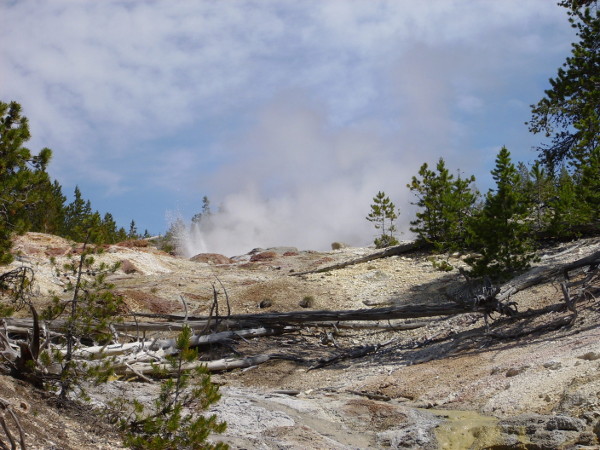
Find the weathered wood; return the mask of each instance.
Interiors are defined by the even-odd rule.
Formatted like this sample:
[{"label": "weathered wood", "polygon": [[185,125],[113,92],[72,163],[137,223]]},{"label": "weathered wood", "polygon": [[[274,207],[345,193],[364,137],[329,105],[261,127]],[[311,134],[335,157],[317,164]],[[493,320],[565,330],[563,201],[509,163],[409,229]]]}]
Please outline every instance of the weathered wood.
[{"label": "weathered wood", "polygon": [[543,271],[538,275],[532,278],[516,284],[510,282],[504,285],[498,298],[501,301],[516,293],[537,285],[553,280],[558,276],[567,274],[571,271],[582,267],[600,264],[600,251],[599,251],[573,262],[549,268]]},{"label": "weathered wood", "polygon": [[421,328],[433,322],[431,321],[422,321],[406,323],[392,323],[389,321],[367,322],[306,322],[301,324],[302,327],[318,327],[344,329],[378,329],[394,331],[403,331]]},{"label": "weathered wood", "polygon": [[319,361],[308,369],[309,371],[327,366],[343,360],[359,358],[375,352],[381,348],[386,346],[395,341],[395,338],[386,342],[380,344],[370,345],[361,346],[352,348],[343,352],[330,357],[320,359]]},{"label": "weathered wood", "polygon": [[298,276],[316,273],[320,273],[339,269],[353,265],[367,262],[386,257],[394,256],[412,251],[422,247],[423,245],[415,241],[387,248],[381,251],[370,254],[362,257],[336,264],[312,270],[290,274],[290,276]]},{"label": "weathered wood", "polygon": [[[382,308],[349,310],[339,310],[295,311],[289,312],[233,315],[221,322],[220,328],[239,329],[262,328],[283,328],[287,326],[300,325],[304,323],[355,321],[384,321],[398,319],[411,319],[452,315],[471,312],[485,312],[484,307],[472,309],[453,303],[443,303],[439,304],[407,304]],[[202,329],[207,324],[207,319],[203,318],[189,317],[187,323],[171,321],[167,322],[131,322],[115,323],[114,328],[119,331],[125,331],[137,329],[141,331],[180,331],[185,324],[194,330]],[[27,327],[32,325],[31,319],[21,319],[7,318],[6,323],[11,326]],[[60,329],[64,327],[64,321],[53,321],[46,324],[51,329]]]},{"label": "weathered wood", "polygon": [[[80,347],[74,351],[73,355],[79,358],[89,358],[101,354],[104,356],[114,356],[121,355],[149,350],[153,352],[162,351],[168,354],[175,351],[176,339],[163,339],[149,340],[129,343],[105,345],[100,346]],[[190,339],[190,346],[195,347],[207,345],[224,344],[228,344],[237,339],[242,338],[249,338],[265,336],[269,336],[286,332],[298,330],[298,327],[287,327],[285,328],[262,328],[234,331],[230,331],[215,333],[207,335],[193,335]]]},{"label": "weathered wood", "polygon": [[[225,371],[240,368],[244,368],[259,365],[265,363],[270,359],[270,355],[258,355],[244,358],[228,358],[212,361],[200,361],[192,363],[186,363],[182,365],[181,370],[191,370],[200,367],[204,367],[211,372]],[[119,374],[132,375],[138,376],[138,374],[151,375],[157,372],[152,364],[135,362],[120,366],[115,368],[115,372]],[[179,369],[175,368],[168,364],[161,363],[155,365],[162,371],[171,374]]]}]

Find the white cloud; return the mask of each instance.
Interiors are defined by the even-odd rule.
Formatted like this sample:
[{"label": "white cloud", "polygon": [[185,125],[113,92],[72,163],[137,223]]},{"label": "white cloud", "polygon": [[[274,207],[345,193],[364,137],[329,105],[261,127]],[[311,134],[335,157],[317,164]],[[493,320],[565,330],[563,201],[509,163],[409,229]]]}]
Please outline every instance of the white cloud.
[{"label": "white cloud", "polygon": [[[50,146],[56,150],[52,170],[70,184],[92,183],[114,196],[138,188],[174,191],[174,204],[209,192],[228,207],[236,235],[259,239],[296,240],[307,247],[312,241],[301,236],[304,229],[315,229],[315,243],[347,238],[357,242],[369,235],[363,216],[373,194],[383,188],[407,206],[406,180],[421,162],[447,155],[450,164],[472,172],[482,158],[477,149],[495,146],[502,124],[487,125],[495,131],[473,129],[479,116],[489,120],[510,101],[528,103],[512,91],[525,85],[518,76],[536,77],[546,56],[567,54],[571,33],[562,10],[546,0],[461,1],[357,0],[254,1],[248,0],[182,2],[144,1],[23,0],[0,6],[0,99],[20,101],[31,120],[34,147]],[[320,220],[321,214],[337,220]]]}]

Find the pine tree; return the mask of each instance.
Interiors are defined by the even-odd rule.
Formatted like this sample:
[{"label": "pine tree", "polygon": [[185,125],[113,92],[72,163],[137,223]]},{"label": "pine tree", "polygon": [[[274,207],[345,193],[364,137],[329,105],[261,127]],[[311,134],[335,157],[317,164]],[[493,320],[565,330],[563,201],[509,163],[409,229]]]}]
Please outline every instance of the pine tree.
[{"label": "pine tree", "polygon": [[577,194],[575,182],[566,167],[563,166],[555,183],[555,188],[556,194],[550,201],[551,217],[548,230],[551,238],[560,239],[570,239],[578,236],[581,225],[584,221],[584,217],[580,214],[582,210],[581,201]]},{"label": "pine tree", "polygon": [[536,161],[530,169],[524,163],[518,162],[517,169],[519,175],[518,190],[524,201],[528,206],[529,210],[529,220],[531,221],[533,229],[539,235],[543,235],[548,229],[551,218],[551,211],[549,207],[551,199],[555,196],[554,182],[553,178],[539,161]]},{"label": "pine tree", "polygon": [[210,205],[210,201],[207,196],[203,196],[202,203],[202,208],[200,213],[195,214],[192,218],[192,225],[201,226],[205,229],[210,226],[210,220],[213,213],[212,213]]},{"label": "pine tree", "polygon": [[125,228],[121,227],[116,232],[115,242],[122,242],[127,240],[128,238],[127,231],[126,233]]},{"label": "pine tree", "polygon": [[130,224],[130,226],[128,234],[128,239],[138,239],[139,237],[136,225],[134,220],[132,220]]},{"label": "pine tree", "polygon": [[15,216],[25,227],[27,231],[31,231],[47,233],[59,234],[63,227],[64,221],[64,206],[65,198],[61,190],[61,186],[56,181],[52,182],[48,176],[44,176],[38,183],[31,186],[28,195],[29,199],[36,198],[35,202],[25,205]]},{"label": "pine tree", "polygon": [[394,236],[396,229],[394,222],[398,216],[395,205],[384,192],[380,191],[373,199],[373,203],[371,206],[371,211],[366,218],[368,221],[372,222],[377,230],[381,230],[381,233],[379,237],[375,238],[374,243],[378,249],[399,244],[397,240]]},{"label": "pine tree", "polygon": [[117,237],[117,225],[112,215],[107,212],[103,217],[100,227],[100,236],[101,243],[112,244],[118,242]]},{"label": "pine tree", "polygon": [[529,186],[530,195],[529,200],[533,207],[534,221],[534,229],[539,232],[547,228],[549,220],[549,212],[548,205],[550,200],[555,195],[553,187],[553,179],[544,168],[540,162],[535,162],[530,171],[531,180]]},{"label": "pine tree", "polygon": [[579,197],[582,203],[581,210],[585,225],[589,232],[596,233],[600,230],[600,145],[588,154],[582,156],[577,162],[577,172],[579,176],[577,191]]},{"label": "pine tree", "polygon": [[[175,372],[175,377],[167,379],[161,383],[160,392],[154,403],[154,410],[148,413],[143,404],[134,399],[134,420],[122,419],[119,424],[126,432],[124,444],[133,449],[153,449],[157,450],[186,449],[224,450],[229,448],[227,444],[206,442],[211,433],[223,433],[226,428],[226,422],[218,422],[216,415],[202,414],[209,406],[219,400],[218,386],[212,383],[208,370],[202,366],[195,369],[186,369],[185,365],[198,361],[198,350],[191,347],[192,330],[185,324],[176,340],[176,354],[167,356],[170,366]],[[157,366],[157,375],[161,371]]]},{"label": "pine tree", "polygon": [[44,196],[44,200],[35,210],[35,216],[32,220],[32,230],[38,231],[51,234],[59,234],[64,227],[66,198],[63,194],[61,185],[56,180],[46,188],[43,188]]},{"label": "pine tree", "polygon": [[590,7],[595,2],[576,0],[566,0],[558,3],[568,9],[569,20],[577,32],[578,41],[572,44],[572,54],[558,71],[556,78],[550,79],[551,89],[545,91],[545,96],[536,105],[532,105],[532,118],[528,125],[532,133],[544,133],[546,137],[552,137],[551,145],[539,147],[541,159],[552,171],[563,162],[570,162],[590,153],[600,145],[600,70],[600,53],[598,45],[600,41],[600,9]]},{"label": "pine tree", "polygon": [[472,183],[476,180],[473,176],[464,179],[459,176],[455,179],[445,166],[444,159],[440,158],[436,167],[437,173],[429,169],[427,163],[423,164],[419,171],[419,177],[412,176],[412,182],[406,186],[417,196],[417,203],[412,203],[420,208],[416,215],[416,219],[411,222],[411,231],[417,234],[419,239],[434,246],[439,251],[463,249],[466,230],[466,222],[471,213],[474,204],[477,198],[477,193],[472,187]]},{"label": "pine tree", "polygon": [[74,192],[74,200],[65,207],[65,229],[62,235],[78,242],[83,242],[86,237],[88,226],[86,222],[92,214],[92,210],[90,201],[85,201],[78,186],[76,186]]},{"label": "pine tree", "polygon": [[11,237],[13,233],[21,233],[28,229],[29,223],[25,219],[28,210],[41,202],[39,186],[48,182],[46,167],[51,157],[51,151],[46,148],[42,149],[38,155],[34,155],[23,145],[31,138],[27,118],[21,115],[21,106],[14,101],[9,104],[0,102],[0,264],[9,263],[12,259],[10,252],[12,244]]},{"label": "pine tree", "polygon": [[476,276],[488,276],[493,279],[501,279],[512,274],[526,269],[534,258],[532,251],[531,224],[527,219],[529,214],[528,201],[518,189],[520,179],[519,174],[511,160],[509,152],[504,146],[497,155],[495,168],[491,172],[496,185],[495,190],[491,190],[487,193],[482,211],[472,221],[469,228],[469,237],[471,245],[478,251],[478,255],[469,257],[466,261],[471,267],[471,275]]}]

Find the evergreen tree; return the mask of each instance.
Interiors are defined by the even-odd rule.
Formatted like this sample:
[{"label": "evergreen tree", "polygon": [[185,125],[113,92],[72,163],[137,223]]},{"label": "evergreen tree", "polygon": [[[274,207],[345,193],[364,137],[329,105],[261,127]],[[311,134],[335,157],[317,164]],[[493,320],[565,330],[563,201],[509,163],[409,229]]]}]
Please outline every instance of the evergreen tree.
[{"label": "evergreen tree", "polygon": [[132,220],[130,224],[130,226],[128,234],[128,239],[138,239],[139,237],[136,225],[134,220]]},{"label": "evergreen tree", "polygon": [[74,192],[74,200],[65,207],[65,228],[62,235],[78,242],[83,242],[86,237],[86,231],[88,227],[85,222],[92,214],[92,210],[90,201],[85,201],[78,186],[76,186]]},{"label": "evergreen tree", "polygon": [[29,225],[25,219],[26,211],[42,201],[38,187],[49,180],[45,169],[51,157],[51,151],[46,148],[42,149],[38,155],[34,155],[23,145],[31,138],[27,118],[21,115],[21,106],[14,101],[9,104],[0,102],[0,264],[9,263],[12,259],[10,252],[12,244],[11,237],[13,233],[20,233],[26,231]]},{"label": "evergreen tree", "polygon": [[534,231],[539,234],[545,233],[548,229],[552,214],[550,208],[551,199],[555,196],[554,179],[543,166],[539,161],[536,161],[530,169],[523,163],[519,162],[517,166],[517,170],[519,174],[518,190],[529,209],[529,219]]},{"label": "evergreen tree", "polygon": [[429,169],[427,163],[423,164],[419,171],[419,177],[412,176],[412,182],[406,186],[417,196],[417,203],[412,203],[420,208],[416,215],[416,219],[411,222],[411,231],[417,234],[419,239],[433,245],[438,251],[453,250],[463,248],[466,231],[466,223],[477,197],[476,191],[472,188],[472,184],[475,180],[474,176],[464,179],[459,176],[455,179],[445,166],[444,159],[440,158],[436,167],[437,173]]},{"label": "evergreen tree", "polygon": [[99,234],[101,243],[112,244],[118,242],[117,235],[117,225],[112,215],[112,214],[106,212],[101,222]]},{"label": "evergreen tree", "polygon": [[532,105],[532,118],[528,125],[532,133],[544,133],[546,137],[552,137],[551,144],[539,147],[541,160],[553,171],[561,162],[582,159],[582,155],[590,155],[600,144],[600,46],[600,9],[590,7],[596,1],[566,0],[558,3],[568,9],[569,21],[577,31],[578,41],[572,44],[572,54],[558,71],[557,78],[550,79],[551,89],[545,91],[545,96],[536,105]]},{"label": "evergreen tree", "polygon": [[64,204],[65,200],[60,184],[56,181],[52,182],[47,175],[41,179],[39,183],[31,186],[28,196],[38,199],[35,203],[30,203],[23,208],[16,215],[20,221],[24,224],[27,231],[31,231],[56,234],[59,234],[63,227],[64,217]]},{"label": "evergreen tree", "polygon": [[32,221],[32,228],[33,230],[51,234],[59,234],[64,227],[66,198],[63,194],[61,185],[56,180],[46,188],[42,188],[45,194],[43,202],[35,209],[36,213]]},{"label": "evergreen tree", "polygon": [[518,188],[520,180],[519,174],[511,160],[509,152],[504,146],[497,155],[495,168],[491,172],[497,188],[487,193],[482,211],[473,218],[469,228],[470,242],[479,254],[469,257],[466,261],[471,267],[471,274],[475,276],[488,276],[493,279],[501,279],[513,273],[521,271],[527,268],[533,259],[531,236],[531,224],[527,219],[529,212],[527,200]]},{"label": "evergreen tree", "polygon": [[115,239],[115,242],[122,242],[127,240],[128,239],[128,235],[125,229],[126,228],[120,227],[117,231]]},{"label": "evergreen tree", "polygon": [[547,228],[549,219],[549,211],[548,206],[549,202],[554,195],[553,182],[553,177],[549,175],[540,162],[535,162],[530,171],[531,179],[529,186],[530,195],[529,200],[533,207],[534,221],[534,230],[541,231]]},{"label": "evergreen tree", "polygon": [[202,208],[200,213],[195,214],[192,218],[192,224],[198,225],[198,226],[202,225],[205,227],[209,225],[210,220],[212,213],[210,205],[210,201],[208,197],[204,196],[202,200]]},{"label": "evergreen tree", "polygon": [[[213,444],[206,441],[211,433],[223,433],[226,428],[226,422],[218,422],[216,415],[202,414],[209,406],[219,400],[218,386],[212,383],[208,370],[203,366],[193,369],[186,369],[187,366],[198,361],[198,350],[191,347],[192,330],[185,324],[176,341],[177,353],[167,356],[170,366],[175,372],[175,377],[167,379],[161,383],[160,392],[154,403],[154,410],[148,413],[143,404],[135,399],[133,403],[135,416],[133,420],[122,419],[119,424],[126,432],[124,444],[133,449],[153,449],[158,450],[183,449],[225,450],[229,448],[227,444],[219,442]],[[157,374],[160,374],[160,368],[156,367]],[[118,400],[115,406],[119,407]]]},{"label": "evergreen tree", "polygon": [[551,237],[560,239],[577,237],[582,224],[585,221],[581,214],[581,201],[577,194],[575,182],[566,167],[563,166],[556,181],[556,194],[550,201],[551,217],[548,230]]},{"label": "evergreen tree", "polygon": [[373,203],[371,206],[371,211],[366,218],[368,221],[372,222],[377,230],[381,230],[381,235],[374,240],[374,243],[378,249],[399,244],[397,240],[394,236],[396,229],[394,222],[398,216],[395,205],[384,192],[380,191],[373,199]]},{"label": "evergreen tree", "polygon": [[578,195],[582,203],[581,208],[581,212],[585,225],[589,232],[596,233],[600,230],[600,145],[588,154],[581,157],[576,164],[579,177],[577,188]]}]

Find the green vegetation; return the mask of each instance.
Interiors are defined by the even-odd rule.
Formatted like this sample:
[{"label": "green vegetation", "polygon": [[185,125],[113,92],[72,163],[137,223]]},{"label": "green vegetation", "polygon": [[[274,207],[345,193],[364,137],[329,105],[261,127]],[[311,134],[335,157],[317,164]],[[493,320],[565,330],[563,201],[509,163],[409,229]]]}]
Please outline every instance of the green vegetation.
[{"label": "green vegetation", "polygon": [[475,180],[474,176],[464,179],[459,176],[455,179],[445,166],[444,160],[440,158],[436,167],[437,173],[429,169],[427,163],[423,164],[419,171],[419,177],[413,176],[411,183],[406,186],[417,196],[417,203],[412,203],[420,208],[416,215],[416,219],[411,222],[411,231],[415,233],[420,240],[431,245],[438,251],[459,250],[466,237],[467,223],[478,195],[472,186]]},{"label": "green vegetation", "polygon": [[192,223],[194,224],[207,226],[209,222],[211,217],[213,214],[211,210],[209,198],[205,195],[202,199],[202,208],[200,213],[195,214],[192,218]]},{"label": "green vegetation", "polygon": [[[190,347],[192,331],[188,326],[184,326],[176,341],[177,354],[168,356],[168,364],[175,374],[162,382],[160,393],[151,412],[147,412],[143,404],[134,399],[134,419],[127,417],[120,419],[119,424],[125,432],[125,445],[135,449],[165,450],[170,449],[227,449],[227,445],[222,443],[210,444],[206,442],[210,433],[222,433],[226,428],[226,423],[217,421],[215,414],[207,416],[200,413],[220,399],[217,386],[211,383],[210,376],[204,365],[191,369],[185,369],[185,365],[197,361],[198,351]],[[169,373],[155,365],[156,375],[166,377]]]},{"label": "green vegetation", "polygon": [[532,118],[528,124],[531,133],[542,133],[551,140],[551,144],[539,147],[541,161],[553,172],[563,163],[575,166],[585,165],[593,153],[597,153],[600,143],[600,53],[597,48],[600,37],[600,9],[591,7],[595,1],[577,0],[564,0],[558,4],[568,9],[569,20],[577,32],[578,41],[572,44],[572,55],[568,57],[555,78],[550,79],[551,88],[545,91],[545,95],[536,105],[532,105]]},{"label": "green vegetation", "polygon": [[110,267],[103,263],[95,264],[94,255],[102,253],[102,248],[87,245],[98,228],[91,224],[79,258],[73,259],[61,268],[56,268],[57,275],[67,279],[65,292],[71,294],[68,300],[55,295],[51,304],[42,312],[41,317],[47,320],[53,320],[65,317],[64,350],[55,346],[51,352],[44,351],[39,358],[45,366],[56,364],[60,365],[60,374],[58,380],[51,380],[46,386],[52,390],[58,390],[59,397],[64,403],[71,392],[76,391],[79,397],[85,398],[85,390],[82,386],[82,382],[90,379],[96,382],[104,382],[112,375],[111,360],[98,353],[93,364],[74,363],[73,354],[82,348],[87,348],[81,343],[103,345],[110,343],[114,338],[111,325],[122,320],[120,313],[124,305],[122,298],[114,293],[112,284],[108,283],[106,277],[118,269],[119,262]]},{"label": "green vegetation", "polygon": [[496,189],[488,191],[482,210],[477,213],[470,223],[468,241],[470,246],[476,250],[477,254],[465,260],[472,268],[471,273],[475,276],[488,276],[493,279],[501,278],[522,270],[528,267],[533,258],[532,247],[532,224],[528,219],[530,214],[528,197],[519,188],[520,176],[511,160],[509,152],[504,146],[497,155],[495,168],[491,171],[493,178],[496,183]]},{"label": "green vegetation", "polygon": [[[86,400],[85,382],[105,382],[113,372],[114,359],[106,356],[103,350],[106,345],[116,342],[113,324],[121,320],[124,303],[107,280],[107,275],[117,270],[118,264],[110,266],[95,263],[95,256],[103,251],[102,244],[140,238],[135,221],[131,221],[128,232],[117,226],[112,215],[107,212],[102,218],[76,186],[73,200],[67,204],[60,183],[49,178],[46,168],[52,153],[47,148],[34,155],[23,145],[30,137],[27,119],[21,115],[21,106],[15,102],[8,104],[0,102],[0,265],[12,262],[11,247],[14,234],[32,231],[52,233],[83,243],[81,247],[73,246],[73,254],[79,254],[63,267],[55,266],[56,276],[65,282],[64,294],[54,296],[50,304],[39,316],[31,300],[33,295],[31,287],[35,273],[31,268],[24,266],[0,274],[0,293],[11,300],[8,305],[0,305],[1,314],[8,315],[14,310],[29,307],[33,321],[32,336],[11,359],[5,358],[5,364],[13,375],[56,393],[63,404],[74,398]],[[133,448],[154,449],[179,448],[183,449],[214,448],[228,448],[223,444],[209,444],[205,442],[211,432],[223,432],[226,423],[218,423],[215,416],[204,416],[204,410],[219,399],[218,388],[213,384],[204,366],[189,371],[183,366],[198,360],[197,350],[190,348],[191,329],[185,327],[176,343],[175,353],[167,358],[171,370],[155,374],[164,377],[173,372],[175,376],[164,381],[153,413],[145,414],[142,405],[134,402],[126,411],[135,410],[134,417],[122,410],[113,416],[126,431],[124,441]],[[63,320],[65,333],[43,340],[40,320]],[[209,213],[207,198],[204,213]]]},{"label": "green vegetation", "polygon": [[372,222],[377,230],[381,230],[381,234],[375,238],[374,243],[377,248],[383,248],[399,244],[398,241],[394,236],[396,229],[394,222],[397,218],[400,211],[396,212],[396,208],[394,204],[384,192],[380,191],[373,199],[373,203],[371,206],[371,211],[366,218],[368,221]]},{"label": "green vegetation", "polygon": [[52,155],[51,149],[44,148],[36,155],[24,146],[31,137],[27,118],[22,115],[21,106],[15,102],[6,103],[0,102],[0,264],[9,263],[12,259],[10,252],[12,235],[29,231],[36,231],[56,234],[82,243],[86,238],[87,223],[94,221],[99,225],[98,232],[94,233],[91,243],[97,244],[118,242],[123,240],[139,238],[134,221],[128,234],[122,227],[118,229],[111,215],[107,212],[101,221],[99,211],[93,211],[89,200],[84,200],[80,189],[76,186],[73,201],[67,204],[59,182],[51,180],[46,170]]},{"label": "green vegetation", "polygon": [[[537,242],[548,240],[562,240],[600,234],[600,54],[597,49],[600,38],[600,12],[594,0],[564,0],[558,4],[568,9],[569,21],[577,31],[578,41],[572,45],[572,54],[558,71],[557,77],[549,80],[551,87],[537,104],[532,106],[532,118],[528,124],[530,132],[541,133],[552,140],[550,144],[539,146],[539,158],[530,168],[521,162],[515,167],[506,148],[500,149],[492,175],[497,186],[486,194],[482,204],[478,204],[478,194],[472,186],[475,177],[453,179],[445,166],[444,160],[440,158],[435,171],[423,164],[418,173],[407,186],[417,197],[415,204],[418,208],[415,220],[411,221],[411,229],[420,241],[430,245],[437,251],[459,251],[471,254],[466,260],[471,267],[471,275],[500,279],[526,269],[534,259],[533,250]],[[442,271],[452,268],[446,261],[432,259],[433,264]]]},{"label": "green vegetation", "polygon": [[0,102],[0,264],[7,264],[13,259],[10,253],[12,233],[23,233],[30,227],[33,214],[33,210],[39,209],[44,199],[43,191],[51,184],[45,169],[52,155],[51,151],[45,147],[38,155],[34,155],[23,145],[31,138],[27,118],[21,115],[21,106],[15,102],[8,104]]}]

